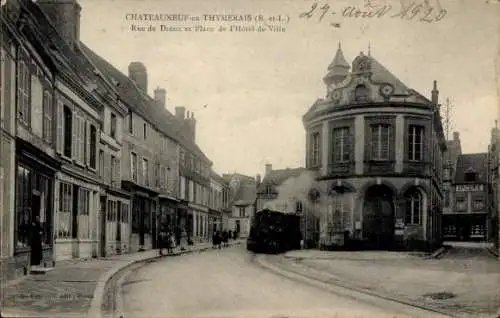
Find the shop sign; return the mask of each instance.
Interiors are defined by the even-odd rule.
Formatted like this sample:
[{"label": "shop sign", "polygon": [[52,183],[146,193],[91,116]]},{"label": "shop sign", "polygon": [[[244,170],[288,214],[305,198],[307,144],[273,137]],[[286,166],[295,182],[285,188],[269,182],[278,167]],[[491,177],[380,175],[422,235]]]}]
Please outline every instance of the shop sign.
[{"label": "shop sign", "polygon": [[455,187],[455,191],[458,192],[474,192],[483,191],[484,187],[484,185],[480,184],[465,184],[461,185],[456,185]]}]

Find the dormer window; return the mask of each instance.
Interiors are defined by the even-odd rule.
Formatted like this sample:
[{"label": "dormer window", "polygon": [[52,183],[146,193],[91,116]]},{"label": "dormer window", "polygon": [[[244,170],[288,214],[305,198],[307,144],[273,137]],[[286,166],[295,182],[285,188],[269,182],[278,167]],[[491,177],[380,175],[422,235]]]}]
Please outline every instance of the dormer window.
[{"label": "dormer window", "polygon": [[356,87],[354,92],[355,96],[355,101],[360,102],[367,101],[369,96],[369,92],[367,87],[366,86],[361,84]]},{"label": "dormer window", "polygon": [[467,171],[465,174],[465,181],[468,182],[475,182],[477,178],[477,174],[475,172],[471,171]]},{"label": "dormer window", "polygon": [[266,185],[265,189],[265,193],[268,194],[272,194],[272,186],[270,185]]}]

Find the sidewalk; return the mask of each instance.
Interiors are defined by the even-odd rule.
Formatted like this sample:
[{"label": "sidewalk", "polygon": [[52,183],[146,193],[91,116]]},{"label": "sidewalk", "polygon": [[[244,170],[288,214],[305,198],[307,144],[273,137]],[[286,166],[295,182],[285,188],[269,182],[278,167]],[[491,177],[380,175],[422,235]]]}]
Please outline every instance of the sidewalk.
[{"label": "sidewalk", "polygon": [[[31,275],[5,287],[2,291],[2,308],[1,317],[100,317],[101,304],[106,283],[117,273],[133,264],[160,257],[157,250],[149,250],[130,254],[117,255],[99,259],[94,259],[78,262],[69,262],[63,265],[57,266],[52,270],[43,275]],[[200,243],[193,246],[188,246],[185,251],[175,250],[173,254],[162,256],[167,257],[211,249],[211,243]],[[239,244],[239,240],[230,242],[232,245]]]},{"label": "sidewalk", "polygon": [[491,257],[491,261],[441,259],[427,259],[406,253],[395,254],[388,252],[343,252],[295,251],[277,259],[277,263],[282,269],[294,272],[304,276],[342,286],[351,287],[384,297],[419,305],[456,315],[465,313],[474,317],[494,315],[500,307],[500,262]]}]

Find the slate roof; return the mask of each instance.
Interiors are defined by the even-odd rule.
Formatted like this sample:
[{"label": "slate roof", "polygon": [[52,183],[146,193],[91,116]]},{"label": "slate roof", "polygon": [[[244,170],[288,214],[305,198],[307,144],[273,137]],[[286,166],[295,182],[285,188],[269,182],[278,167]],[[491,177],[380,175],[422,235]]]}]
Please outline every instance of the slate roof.
[{"label": "slate roof", "polygon": [[455,175],[455,183],[468,183],[465,180],[465,174],[470,171],[471,172],[477,172],[477,177],[475,183],[486,183],[487,181],[488,157],[487,153],[476,153],[474,154],[465,154],[459,155],[457,159],[457,163]]},{"label": "slate roof", "polygon": [[394,95],[407,95],[410,93],[410,89],[403,83],[384,66],[372,56],[368,56],[371,62],[371,70],[372,74],[371,79],[374,83],[391,83],[394,87]]},{"label": "slate roof", "polygon": [[182,145],[202,158],[212,164],[212,163],[195,143],[184,135],[181,123],[166,109],[157,104],[154,99],[142,91],[137,87],[136,83],[103,58],[97,54],[83,43],[81,43],[81,47],[86,56],[90,59],[111,82],[118,83],[118,92],[120,97],[127,106],[146,120],[161,132],[170,138],[177,141]]},{"label": "slate roof", "polygon": [[293,177],[298,177],[302,173],[308,169],[301,167],[297,168],[290,169],[290,168],[285,169],[271,170],[271,172],[265,175],[264,178],[258,188],[257,193],[261,193],[265,192],[265,188],[269,185],[274,186],[278,186],[282,184],[286,179]]},{"label": "slate roof", "polygon": [[339,42],[339,46],[338,48],[335,56],[333,60],[329,66],[328,67],[329,71],[330,70],[334,69],[335,66],[340,66],[349,69],[350,67],[349,63],[347,62],[343,54],[343,52]]},{"label": "slate roof", "polygon": [[229,183],[226,180],[214,171],[211,168],[210,173],[210,178],[223,185],[227,185]]}]

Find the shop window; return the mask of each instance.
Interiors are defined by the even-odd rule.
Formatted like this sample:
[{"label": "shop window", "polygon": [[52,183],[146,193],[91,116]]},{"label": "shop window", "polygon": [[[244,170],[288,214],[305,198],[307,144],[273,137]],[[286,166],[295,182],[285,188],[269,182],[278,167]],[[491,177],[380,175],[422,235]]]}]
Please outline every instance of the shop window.
[{"label": "shop window", "polygon": [[85,239],[90,238],[90,216],[89,218],[90,212],[90,191],[83,188],[79,188],[78,193],[78,200],[77,204],[78,214],[78,228],[79,226],[78,233],[80,238]]},{"label": "shop window", "polygon": [[57,237],[66,239],[71,237],[72,231],[72,201],[73,188],[71,184],[63,183],[61,182],[59,185],[59,210],[57,216],[57,227],[58,231]]},{"label": "shop window", "polygon": [[19,248],[28,247],[29,243],[31,218],[31,195],[32,189],[31,180],[32,172],[28,169],[18,165],[17,171],[16,203],[17,229],[17,242],[16,247]]},{"label": "shop window", "polygon": [[485,208],[484,198],[475,198],[473,202],[473,206],[474,210],[481,210]]}]

